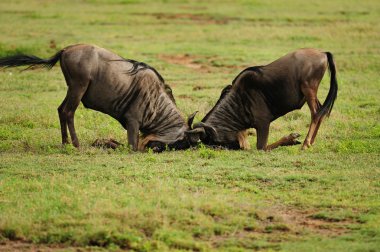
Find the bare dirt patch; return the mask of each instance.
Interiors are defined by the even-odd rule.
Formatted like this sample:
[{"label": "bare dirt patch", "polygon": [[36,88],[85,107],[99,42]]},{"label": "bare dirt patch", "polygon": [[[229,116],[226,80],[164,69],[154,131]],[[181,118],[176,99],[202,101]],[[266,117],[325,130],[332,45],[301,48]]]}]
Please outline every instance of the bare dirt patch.
[{"label": "bare dirt patch", "polygon": [[35,252],[66,251],[94,251],[94,249],[87,248],[73,247],[64,247],[63,245],[47,246],[46,245],[29,243],[24,241],[6,241],[0,243],[0,251],[3,252]]},{"label": "bare dirt patch", "polygon": [[187,99],[191,100],[195,99],[191,96],[182,94],[183,95],[178,95],[178,97],[182,99]]},{"label": "bare dirt patch", "polygon": [[198,62],[199,57],[194,56],[189,54],[185,54],[171,55],[160,54],[159,56],[158,54],[158,58],[168,63],[173,64],[182,65],[192,69],[201,70],[207,70],[208,66],[206,65],[204,65]]},{"label": "bare dirt patch", "polygon": [[218,56],[201,56],[186,54],[166,55],[168,54],[158,54],[158,58],[168,63],[172,64],[181,65],[193,69],[197,71],[210,73],[221,70],[228,73],[237,71],[243,69],[247,67],[247,65],[234,65],[225,63],[223,62],[228,60],[219,59]]},{"label": "bare dirt patch", "polygon": [[199,24],[227,24],[231,21],[237,19],[235,18],[231,18],[223,16],[215,16],[204,14],[179,13],[135,13],[135,15],[153,16],[154,17],[159,20],[169,20],[174,21],[172,20],[181,21],[189,21],[196,22]]},{"label": "bare dirt patch", "polygon": [[253,17],[235,16],[231,16],[216,14],[192,13],[145,13],[138,12],[140,13],[132,13],[132,15],[141,16],[148,16],[153,17],[157,20],[159,20],[161,24],[175,23],[176,24],[185,24],[194,23],[198,25],[227,25],[234,22],[244,23],[248,23],[251,25],[271,27],[276,26],[296,27],[303,26],[315,26],[315,24],[338,24],[342,23],[344,24],[349,21],[345,18],[337,19],[323,18],[315,20],[308,18],[295,18],[297,19],[286,17]]},{"label": "bare dirt patch", "polygon": [[267,210],[262,216],[259,212],[258,217],[266,227],[273,225],[277,227],[285,226],[284,230],[279,229],[279,231],[289,231],[297,234],[306,233],[314,233],[319,234],[324,236],[333,237],[342,235],[350,231],[349,226],[353,224],[358,224],[358,222],[353,219],[332,220],[326,219],[321,219],[315,218],[315,212],[308,210],[293,209],[289,208],[274,207],[274,208]]},{"label": "bare dirt patch", "polygon": [[321,219],[315,218],[317,212],[313,210],[305,210],[293,208],[287,208],[283,206],[275,206],[257,210],[254,214],[254,216],[257,221],[246,225],[242,230],[238,230],[232,234],[216,235],[212,237],[210,241],[215,248],[221,247],[225,243],[232,240],[239,241],[243,244],[249,244],[249,241],[260,239],[266,240],[269,244],[262,248],[260,247],[254,249],[272,248],[276,249],[280,242],[293,240],[302,238],[312,234],[318,235],[324,237],[335,237],[343,235],[350,232],[349,225],[360,223],[352,219],[344,219],[340,220],[334,219]]},{"label": "bare dirt patch", "polygon": [[207,89],[212,89],[215,87],[206,86],[197,85],[193,86],[193,91],[195,91]]}]

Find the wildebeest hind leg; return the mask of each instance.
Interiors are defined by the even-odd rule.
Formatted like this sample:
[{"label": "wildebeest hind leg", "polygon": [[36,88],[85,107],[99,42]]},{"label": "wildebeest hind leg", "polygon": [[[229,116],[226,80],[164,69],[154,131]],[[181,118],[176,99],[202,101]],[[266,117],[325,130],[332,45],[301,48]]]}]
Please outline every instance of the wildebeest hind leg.
[{"label": "wildebeest hind leg", "polygon": [[63,111],[63,109],[67,101],[67,97],[65,97],[65,98],[61,104],[58,108],[58,112],[60,121],[61,132],[62,140],[62,144],[68,144],[68,140],[67,125],[66,116],[64,116]]},{"label": "wildebeest hind leg", "polygon": [[88,84],[86,85],[70,85],[67,92],[66,101],[62,109],[62,113],[60,114],[60,118],[62,117],[64,122],[65,121],[66,121],[70,134],[72,142],[73,145],[78,148],[79,146],[79,141],[76,134],[74,124],[74,115],[77,108],[87,88]]},{"label": "wildebeest hind leg", "polygon": [[318,100],[316,96],[316,92],[314,89],[308,88],[303,90],[302,90],[306,98],[307,103],[309,107],[311,115],[311,122],[310,124],[308,133],[304,141],[302,148],[304,150],[310,147],[312,143],[312,137],[316,135],[319,127],[319,121],[321,121],[321,117],[317,115],[318,109],[319,105],[320,107],[320,103]]},{"label": "wildebeest hind leg", "polygon": [[292,133],[287,136],[282,137],[282,138],[274,143],[271,144],[267,146],[266,150],[271,150],[281,146],[288,146],[300,144],[302,142],[300,142],[296,139],[301,135],[297,133]]},{"label": "wildebeest hind leg", "polygon": [[[311,136],[310,144],[313,145],[315,141],[315,136],[316,138],[319,128],[320,125],[321,127],[321,124],[324,118],[324,116],[321,116],[318,121],[317,126],[316,125],[312,138]],[[318,111],[322,106],[322,105],[317,98],[318,106]]]}]

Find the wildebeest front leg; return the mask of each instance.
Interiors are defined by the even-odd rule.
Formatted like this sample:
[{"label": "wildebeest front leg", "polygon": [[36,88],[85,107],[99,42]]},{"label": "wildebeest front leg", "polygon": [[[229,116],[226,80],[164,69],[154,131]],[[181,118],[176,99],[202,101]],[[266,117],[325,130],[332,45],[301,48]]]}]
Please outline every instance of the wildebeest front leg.
[{"label": "wildebeest front leg", "polygon": [[269,131],[269,123],[261,123],[256,127],[257,139],[257,145],[256,145],[258,150],[267,150],[267,146]]},{"label": "wildebeest front leg", "polygon": [[126,126],[128,138],[128,143],[134,151],[137,151],[138,149],[139,131],[139,126],[138,122],[134,121],[128,121]]},{"label": "wildebeest front leg", "polygon": [[258,150],[262,150],[269,151],[276,148],[280,146],[286,146],[300,144],[300,143],[297,139],[300,135],[297,133],[293,133],[287,136],[282,137],[281,139],[269,145],[267,144],[268,140],[269,130],[269,123],[264,123],[256,127],[257,135],[257,148]]}]

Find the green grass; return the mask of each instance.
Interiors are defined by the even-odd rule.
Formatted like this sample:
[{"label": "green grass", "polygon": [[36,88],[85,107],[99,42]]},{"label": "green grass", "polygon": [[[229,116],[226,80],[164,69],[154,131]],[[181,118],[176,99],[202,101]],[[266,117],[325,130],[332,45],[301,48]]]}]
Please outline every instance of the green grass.
[{"label": "green grass", "polygon": [[[81,146],[80,150],[61,145],[57,108],[65,96],[66,86],[60,68],[20,72],[21,69],[0,69],[0,249],[15,248],[21,242],[28,248],[76,250],[80,249],[156,251],[174,250],[219,251],[272,250],[289,251],[380,251],[380,102],[379,62],[380,58],[380,3],[376,1],[211,1],[104,1],[98,0],[76,1],[30,1],[18,0],[0,4],[0,56],[23,52],[47,58],[63,47],[77,43],[92,43],[109,49],[125,57],[143,61],[155,67],[172,87],[179,108],[186,116],[199,109],[196,121],[200,120],[216,102],[222,89],[246,66],[266,64],[297,48],[311,47],[333,52],[337,66],[339,87],[338,97],[330,118],[323,122],[314,146],[305,152],[298,146],[280,148],[271,152],[214,150],[201,146],[197,149],[159,154],[130,152],[126,147],[115,151],[94,148],[90,145],[97,138],[114,138],[123,143],[127,142],[126,133],[115,120],[98,112],[87,110],[81,105],[76,113],[76,127]],[[270,143],[291,132],[299,132],[305,137],[311,117],[306,105],[302,110],[292,112],[271,124]],[[324,101],[329,87],[329,78],[327,74],[320,86],[319,97]],[[256,136],[249,136],[250,146],[255,146]]]}]

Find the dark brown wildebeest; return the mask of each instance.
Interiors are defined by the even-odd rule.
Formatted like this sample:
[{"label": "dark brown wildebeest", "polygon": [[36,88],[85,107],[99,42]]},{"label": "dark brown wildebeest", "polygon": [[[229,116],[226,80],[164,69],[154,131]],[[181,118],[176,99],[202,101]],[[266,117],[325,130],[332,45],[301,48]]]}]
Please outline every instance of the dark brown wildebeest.
[{"label": "dark brown wildebeest", "polygon": [[[105,49],[91,45],[80,44],[69,46],[61,50],[49,59],[42,59],[35,56],[21,54],[7,57],[0,59],[0,67],[33,66],[40,66],[51,68],[59,61],[68,87],[67,95],[58,109],[63,145],[68,143],[67,126],[69,130],[73,145],[79,148],[79,144],[74,125],[74,114],[81,100],[85,107],[105,113],[118,120],[127,131],[128,137],[128,142],[134,150],[151,147],[156,151],[161,151],[168,147],[174,149],[186,149],[193,143],[186,133],[195,115],[191,116],[187,125],[177,108],[169,86],[165,84],[160,74],[153,68],[141,62],[125,59]],[[139,130],[144,135],[139,144]]]},{"label": "dark brown wildebeest", "polygon": [[[193,135],[198,133],[203,143],[210,145],[215,145],[233,149],[244,149],[248,147],[246,129],[255,128],[257,132],[257,149],[264,150],[270,150],[280,146],[291,145],[301,143],[296,140],[300,134],[293,133],[268,146],[269,126],[271,122],[289,112],[302,107],[306,101],[311,111],[311,122],[309,131],[301,149],[306,149],[313,144],[322,120],[331,113],[338,90],[335,65],[332,54],[328,52],[323,52],[313,49],[301,49],[284,56],[265,66],[249,67],[243,71],[233,80],[232,84],[223,89],[221,96],[216,104],[200,123],[194,124],[194,129],[190,131]],[[322,106],[317,97],[318,87],[323,77],[328,66],[331,76],[329,93]]]}]

